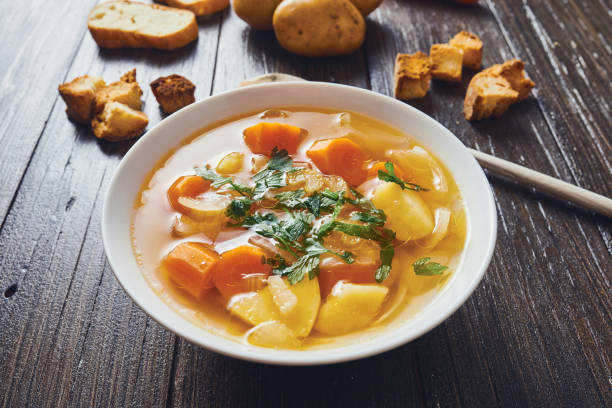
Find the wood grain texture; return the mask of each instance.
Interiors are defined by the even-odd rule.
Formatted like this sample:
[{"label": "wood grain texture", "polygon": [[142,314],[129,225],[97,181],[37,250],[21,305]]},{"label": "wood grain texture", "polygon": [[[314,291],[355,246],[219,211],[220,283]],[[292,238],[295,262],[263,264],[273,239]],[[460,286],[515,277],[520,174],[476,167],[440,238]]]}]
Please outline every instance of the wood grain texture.
[{"label": "wood grain texture", "polygon": [[[502,118],[470,124],[462,118],[461,107],[471,72],[458,84],[433,82],[429,96],[411,103],[452,130],[467,145],[610,196],[612,189],[609,107],[611,51],[607,1],[564,1],[561,7],[554,2],[486,0],[471,8],[440,0],[387,0],[369,18],[366,45],[348,57],[314,60],[291,55],[278,46],[272,34],[251,30],[229,10],[199,20],[200,38],[195,44],[170,53],[142,50],[100,50],[83,28],[90,4],[70,7],[61,2],[32,0],[26,7],[4,1],[7,12],[0,17],[2,38],[16,39],[0,49],[0,72],[0,136],[4,149],[0,149],[0,314],[0,406],[275,406],[460,406],[475,407],[612,406],[611,317],[612,225],[608,220],[491,175],[499,217],[498,244],[487,276],[471,298],[449,320],[414,342],[382,355],[355,362],[323,367],[285,368],[243,362],[211,353],[174,336],[141,312],[118,285],[104,257],[100,229],[102,200],[115,167],[132,142],[112,144],[95,140],[86,127],[68,122],[54,86],[59,82],[87,72],[113,80],[134,66],[144,93],[144,109],[153,125],[163,118],[147,84],[156,77],[173,73],[185,75],[197,85],[196,99],[232,88],[244,79],[268,72],[285,72],[309,79],[349,84],[391,95],[393,62],[396,52],[426,51],[433,42],[444,42],[464,28],[479,34],[485,43],[485,66],[520,56],[537,85],[534,96],[510,109]],[[53,36],[46,35],[53,21]]]}]

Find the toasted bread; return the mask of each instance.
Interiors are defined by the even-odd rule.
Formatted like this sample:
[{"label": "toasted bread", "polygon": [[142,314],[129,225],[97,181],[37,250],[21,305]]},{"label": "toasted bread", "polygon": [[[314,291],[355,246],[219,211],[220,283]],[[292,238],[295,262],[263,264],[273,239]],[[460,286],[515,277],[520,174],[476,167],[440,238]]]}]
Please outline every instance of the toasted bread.
[{"label": "toasted bread", "polygon": [[424,97],[429,90],[431,78],[431,60],[427,55],[421,52],[413,54],[397,54],[395,64],[394,80],[395,78],[394,94],[396,98],[404,100]]},{"label": "toasted bread", "polygon": [[463,66],[473,69],[479,70],[482,64],[483,44],[479,37],[472,33],[466,31],[462,31],[457,34],[449,41],[449,45],[459,48],[463,50]]},{"label": "toasted bread", "polygon": [[110,84],[96,91],[94,100],[93,111],[93,115],[100,113],[104,108],[105,104],[111,101],[119,102],[127,105],[133,109],[140,110],[142,106],[141,99],[142,91],[139,85],[136,81],[136,70],[134,69],[121,76],[121,80]]},{"label": "toasted bread", "polygon": [[185,77],[174,74],[166,77],[161,77],[151,82],[150,86],[155,97],[164,112],[170,114],[194,102],[195,100],[194,93],[195,89],[195,85]]},{"label": "toasted bread", "polygon": [[192,11],[172,8],[154,4],[148,4],[126,1],[112,1],[99,4],[90,13],[88,19],[88,27],[94,39],[100,47],[109,48],[131,47],[136,48],[154,48],[169,50],[181,47],[195,40],[198,36],[198,27],[196,22],[195,15]]},{"label": "toasted bread", "polygon": [[158,2],[166,4],[169,6],[179,8],[191,10],[195,15],[200,16],[212,14],[221,10],[225,9],[229,4],[229,0],[157,0]]},{"label": "toasted bread", "polygon": [[467,120],[478,120],[494,116],[499,117],[507,110],[510,105],[518,100],[519,93],[513,89],[509,81],[502,77],[481,72],[475,75],[470,82],[464,102],[464,115]]},{"label": "toasted bread", "polygon": [[59,93],[67,105],[66,112],[70,118],[77,122],[85,124],[89,123],[92,117],[95,95],[95,93],[106,85],[102,78],[88,75],[85,75],[75,78],[71,81],[58,86]]},{"label": "toasted bread", "polygon": [[431,46],[430,52],[430,56],[432,63],[432,75],[434,79],[455,82],[461,82],[462,70],[463,50],[446,44],[435,44]]},{"label": "toasted bread", "polygon": [[513,59],[500,64],[496,64],[482,71],[484,73],[505,78],[510,84],[513,89],[519,94],[517,102],[521,101],[527,98],[528,95],[535,85],[533,81],[525,76],[523,60]]},{"label": "toasted bread", "polygon": [[99,114],[95,116],[91,123],[92,128],[94,133],[97,138],[102,138],[111,141],[117,141],[129,139],[138,136],[142,134],[148,123],[148,119],[145,113],[133,109],[126,105],[120,102],[110,101],[104,106],[104,110]]}]

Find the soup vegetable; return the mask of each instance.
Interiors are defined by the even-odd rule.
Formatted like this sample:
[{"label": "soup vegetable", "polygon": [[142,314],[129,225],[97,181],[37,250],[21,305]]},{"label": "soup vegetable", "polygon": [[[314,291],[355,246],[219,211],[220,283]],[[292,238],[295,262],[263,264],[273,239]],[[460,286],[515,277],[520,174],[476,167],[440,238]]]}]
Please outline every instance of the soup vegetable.
[{"label": "soup vegetable", "polygon": [[433,155],[415,141],[388,126],[356,114],[301,109],[273,110],[232,120],[201,133],[169,155],[144,185],[136,205],[133,230],[134,249],[147,279],[163,300],[190,320],[214,332],[258,346],[280,348],[316,347],[354,340],[409,317],[427,304],[458,264],[465,240],[465,216],[460,194],[450,174]]}]

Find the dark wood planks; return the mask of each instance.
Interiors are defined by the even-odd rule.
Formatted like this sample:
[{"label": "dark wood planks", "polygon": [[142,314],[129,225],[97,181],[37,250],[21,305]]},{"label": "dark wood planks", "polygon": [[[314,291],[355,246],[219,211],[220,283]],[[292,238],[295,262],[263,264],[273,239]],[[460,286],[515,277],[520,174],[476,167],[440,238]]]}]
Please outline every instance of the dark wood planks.
[{"label": "dark wood planks", "polygon": [[[444,324],[448,334],[436,340],[435,354],[427,347],[422,347],[423,359],[420,365],[428,395],[436,396],[442,372],[442,383],[455,382],[461,404],[490,406],[505,401],[513,401],[513,405],[579,404],[596,405],[610,399],[609,388],[604,388],[609,362],[600,346],[610,342],[609,330],[611,298],[609,288],[610,248],[599,231],[609,231],[609,220],[580,212],[574,217],[571,208],[493,177],[500,219],[499,240],[494,260],[482,286],[461,310]],[[461,116],[461,107],[469,76],[459,85],[433,82],[431,93],[422,100],[414,101],[413,105],[433,116],[452,130],[468,145],[571,181],[575,170],[563,158],[567,157],[564,149],[574,151],[584,143],[559,145],[556,141],[560,136],[551,129],[541,106],[547,102],[546,95],[536,93],[537,97],[514,107],[501,119],[469,124]],[[496,15],[482,6],[471,8],[449,5],[443,9],[435,2],[414,2],[410,9],[401,4],[379,9],[373,17],[379,24],[371,24],[366,50],[372,77],[372,89],[390,95],[392,91],[390,63],[396,52],[426,51],[433,42],[446,42],[454,33],[464,28],[479,34],[485,43],[485,66],[523,55],[516,52],[513,35],[501,30]],[[592,157],[589,165],[595,178],[602,180],[603,192],[611,192],[606,185],[610,180],[604,156]],[[554,84],[556,80],[539,76],[527,61],[527,70],[538,84]],[[405,28],[392,32],[384,26],[392,19],[403,22]],[[553,69],[545,58],[532,62],[540,70]],[[443,399],[433,398],[433,404],[452,405],[447,393],[442,393]],[[582,321],[592,339],[585,338],[585,329],[574,326],[577,318]],[[531,44],[533,52],[545,57],[546,52]],[[421,29],[433,21],[436,25],[426,32]],[[585,252],[594,257],[592,263],[585,262]],[[559,236],[570,238],[572,244],[568,247]],[[605,138],[601,135],[593,145]],[[595,362],[594,355],[603,357]],[[466,353],[466,345],[473,349]]]},{"label": "dark wood planks", "polygon": [[[102,247],[100,230],[102,199],[115,167],[131,142],[115,144],[97,141],[86,127],[75,125],[66,119],[63,102],[55,104],[0,234],[0,282],[5,286],[18,284],[17,292],[9,298],[2,300],[0,318],[3,327],[0,363],[7,371],[0,384],[0,402],[8,406],[53,406],[70,404],[74,406],[150,406],[165,402],[168,396],[175,337],[148,319],[125,295],[107,265]],[[210,93],[220,20],[215,16],[200,22],[200,38],[197,43],[171,53],[142,50],[100,51],[87,33],[69,70],[61,75],[69,78],[86,73],[98,74],[111,81],[135,66],[144,93],[145,109],[153,125],[160,120],[160,112],[148,86],[149,82],[159,76],[174,73],[184,74],[198,83],[197,94],[200,99]]]},{"label": "dark wood planks", "polygon": [[[1,349],[0,406],[76,406],[311,406],[315,405],[420,406],[604,406],[610,404],[610,281],[611,262],[610,222],[492,176],[500,216],[499,243],[487,277],[466,304],[444,324],[414,342],[383,355],[356,362],[325,367],[285,368],[246,363],[216,355],[175,337],[144,315],[122,291],[105,261],[99,229],[102,198],[116,164],[130,145],[96,142],[86,129],[67,122],[62,101],[50,103],[48,98],[56,98],[55,85],[35,98],[39,90],[30,87],[17,95],[39,115],[47,108],[43,123],[10,109],[0,130],[8,129],[26,139],[22,145],[10,144],[11,164],[0,154],[0,175],[4,175],[0,209],[10,210],[0,231],[0,291],[16,283],[17,293],[0,301]],[[468,78],[460,85],[433,83],[429,97],[412,103],[454,131],[466,144],[610,195],[609,158],[609,111],[604,87],[609,86],[609,28],[605,21],[605,2],[590,2],[581,8],[571,0],[563,11],[535,2],[487,1],[476,7],[463,7],[443,1],[388,1],[368,19],[368,36],[365,48],[345,58],[313,60],[290,55],[278,46],[272,34],[252,31],[228,10],[200,22],[200,40],[195,44],[171,53],[137,50],[100,51],[80,24],[88,9],[66,14],[64,31],[79,28],[82,36],[66,47],[73,49],[74,61],[61,66],[64,49],[38,55],[52,68],[41,75],[61,77],[56,82],[87,72],[112,80],[136,65],[151,125],[162,118],[146,84],[155,77],[175,72],[186,75],[198,85],[196,98],[233,88],[244,78],[279,70],[312,79],[351,84],[390,95],[392,88],[392,62],[396,52],[427,51],[432,42],[444,42],[461,28],[471,29],[485,39],[485,65],[516,56],[526,59],[528,72],[539,85],[536,97],[512,108],[502,119],[469,124],[459,114]],[[12,8],[13,21],[45,25],[17,6]],[[12,70],[24,69],[30,61],[20,53]],[[15,78],[1,66],[4,84]],[[19,49],[2,48],[0,56],[9,55]],[[571,29],[567,35],[557,27],[560,22]],[[561,69],[558,61],[581,70]],[[36,137],[25,133],[38,125]],[[35,37],[25,39],[40,47]]]}]

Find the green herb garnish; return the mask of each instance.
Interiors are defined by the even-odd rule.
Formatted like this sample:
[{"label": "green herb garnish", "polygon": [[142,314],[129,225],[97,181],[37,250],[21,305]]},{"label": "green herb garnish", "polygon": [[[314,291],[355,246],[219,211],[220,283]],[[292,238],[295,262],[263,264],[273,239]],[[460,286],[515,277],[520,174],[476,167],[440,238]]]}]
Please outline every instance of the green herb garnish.
[{"label": "green herb garnish", "polygon": [[383,181],[397,183],[402,189],[406,189],[416,191],[429,191],[429,190],[418,185],[413,183],[405,182],[396,176],[394,169],[393,163],[389,162],[385,162],[385,168],[387,172],[378,169],[378,178]]},{"label": "green herb garnish", "polygon": [[423,276],[431,276],[440,275],[449,268],[436,262],[430,261],[431,257],[424,257],[419,259],[413,263],[413,267],[415,274]]}]

